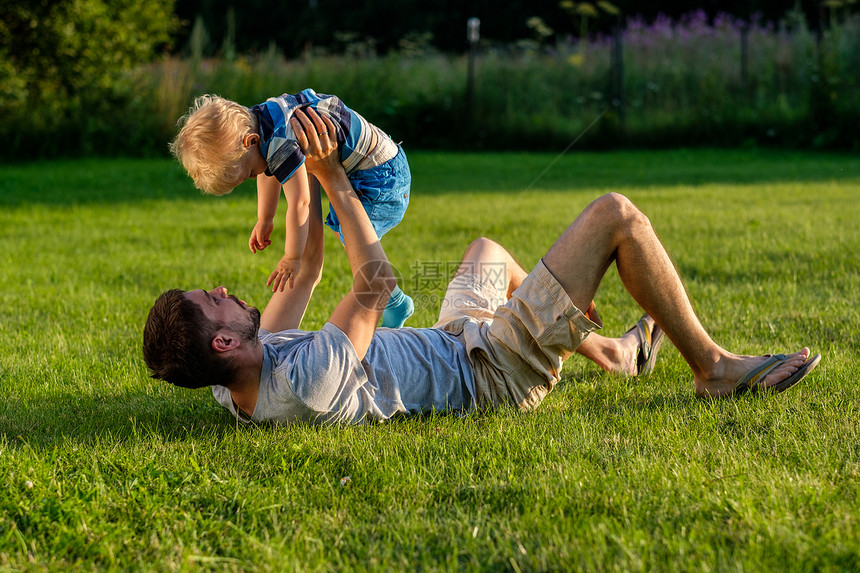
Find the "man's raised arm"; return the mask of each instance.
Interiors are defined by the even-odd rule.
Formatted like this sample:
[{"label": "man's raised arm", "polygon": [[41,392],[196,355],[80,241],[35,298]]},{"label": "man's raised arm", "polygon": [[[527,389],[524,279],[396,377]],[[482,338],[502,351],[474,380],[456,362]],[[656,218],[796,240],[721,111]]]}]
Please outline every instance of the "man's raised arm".
[{"label": "man's raised arm", "polygon": [[344,237],[344,243],[353,276],[352,288],[338,305],[329,320],[347,335],[360,358],[364,358],[391,292],[397,283],[386,255],[359,199],[353,189],[339,160],[337,152],[336,127],[328,118],[321,117],[310,107],[306,114],[298,110],[291,121],[299,143],[306,157],[306,169],[319,180],[338,215]]},{"label": "man's raised arm", "polygon": [[[321,215],[321,201],[318,183],[311,188],[309,224],[307,242],[302,257],[302,265],[293,287],[274,292],[262,315],[261,327],[272,332],[299,328],[314,290],[320,279],[323,265],[323,225]],[[272,177],[278,193],[280,191],[280,183]]]}]

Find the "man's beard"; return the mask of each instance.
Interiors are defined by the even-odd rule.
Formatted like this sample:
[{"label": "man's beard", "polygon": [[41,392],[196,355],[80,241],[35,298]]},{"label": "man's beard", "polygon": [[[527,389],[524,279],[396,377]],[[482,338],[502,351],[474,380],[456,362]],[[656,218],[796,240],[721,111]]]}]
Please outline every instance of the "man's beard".
[{"label": "man's beard", "polygon": [[253,307],[248,307],[248,321],[243,323],[234,323],[230,328],[240,335],[242,341],[252,346],[256,346],[259,342],[258,334],[260,326],[261,314],[257,308]]}]

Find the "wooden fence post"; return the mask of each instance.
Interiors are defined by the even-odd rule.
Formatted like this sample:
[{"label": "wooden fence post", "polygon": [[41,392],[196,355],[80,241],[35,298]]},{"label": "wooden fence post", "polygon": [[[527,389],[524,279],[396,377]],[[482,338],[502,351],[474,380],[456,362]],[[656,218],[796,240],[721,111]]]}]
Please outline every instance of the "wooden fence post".
[{"label": "wooden fence post", "polygon": [[477,17],[468,18],[467,25],[467,39],[469,47],[466,93],[466,119],[467,125],[472,126],[474,121],[474,84],[475,62],[477,51],[477,47],[480,36],[480,21]]}]

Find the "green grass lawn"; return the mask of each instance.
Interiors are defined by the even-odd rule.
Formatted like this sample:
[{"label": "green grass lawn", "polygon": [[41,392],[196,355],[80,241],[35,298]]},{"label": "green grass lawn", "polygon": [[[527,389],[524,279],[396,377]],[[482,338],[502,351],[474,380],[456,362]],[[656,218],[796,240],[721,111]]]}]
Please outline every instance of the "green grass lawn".
[{"label": "green grass lawn", "polygon": [[[201,197],[178,167],[168,160],[52,162],[0,167],[0,367],[0,571],[77,569],[150,570],[533,570],[835,571],[860,570],[860,359],[860,156],[748,151],[676,151],[554,155],[411,153],[414,196],[405,220],[382,241],[418,308],[410,326],[431,325],[448,276],[470,240],[481,234],[505,244],[525,267],[531,267],[584,206],[608,190],[625,193],[647,213],[680,270],[703,322],[720,345],[745,353],[792,351],[806,345],[825,356],[819,368],[786,394],[714,401],[695,399],[688,370],[677,351],[667,344],[652,378],[638,380],[608,375],[578,356],[567,362],[563,382],[534,414],[520,414],[506,409],[465,417],[434,415],[360,427],[239,427],[205,390],[187,392],[147,378],[140,351],[142,325],[153,299],[164,289],[225,286],[258,307],[267,301],[266,278],[276,263],[283,222],[280,218],[271,250],[252,256],[246,243],[256,217],[254,188],[248,183],[226,198]],[[350,283],[346,258],[332,233],[327,234],[325,275],[304,321],[308,329],[320,328]],[[596,299],[609,336],[622,334],[641,314],[611,271]]]}]

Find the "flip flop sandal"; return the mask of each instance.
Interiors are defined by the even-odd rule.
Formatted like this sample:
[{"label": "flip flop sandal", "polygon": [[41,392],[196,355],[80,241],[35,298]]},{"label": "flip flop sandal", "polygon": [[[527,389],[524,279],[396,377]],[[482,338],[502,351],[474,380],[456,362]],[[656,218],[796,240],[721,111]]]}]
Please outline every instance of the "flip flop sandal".
[{"label": "flip flop sandal", "polygon": [[628,333],[637,329],[640,342],[636,360],[636,376],[648,375],[652,372],[655,366],[658,352],[663,341],[665,334],[656,323],[650,323],[645,318],[649,318],[646,313]]},{"label": "flip flop sandal", "polygon": [[760,390],[777,393],[783,392],[803,379],[820,361],[822,355],[818,354],[811,357],[793,374],[784,380],[769,387],[763,387],[763,381],[767,374],[787,361],[787,356],[783,354],[776,354],[772,355],[764,355],[762,362],[751,369],[739,380],[733,390],[733,394],[737,396],[742,395],[748,392],[753,393]]}]

